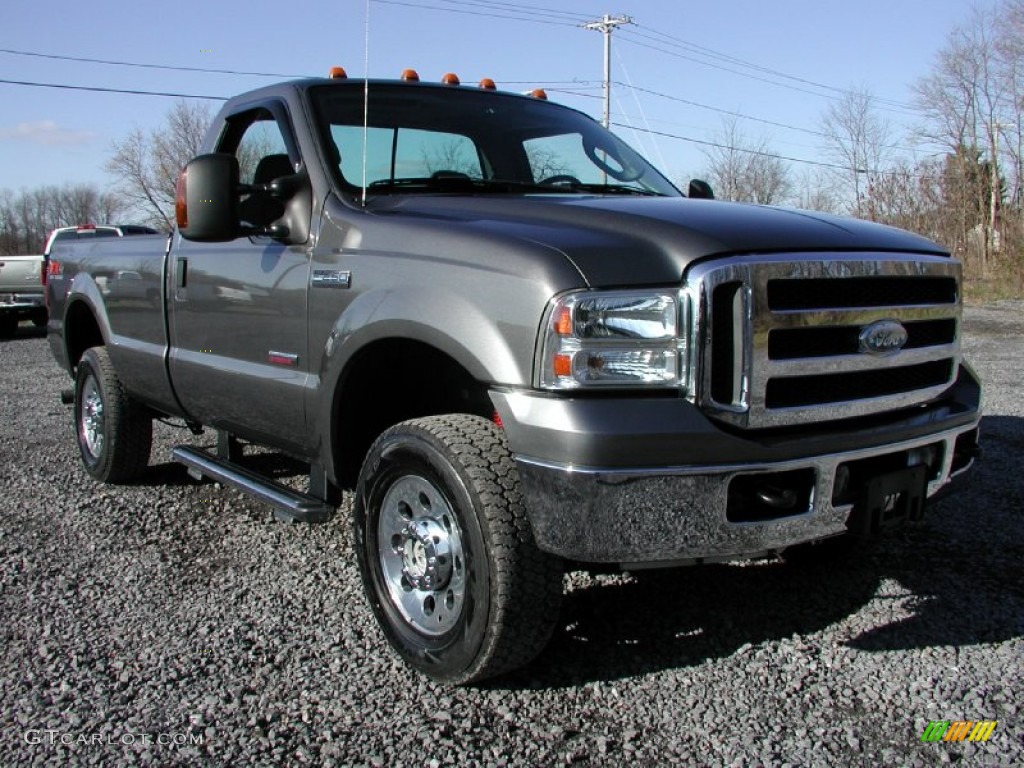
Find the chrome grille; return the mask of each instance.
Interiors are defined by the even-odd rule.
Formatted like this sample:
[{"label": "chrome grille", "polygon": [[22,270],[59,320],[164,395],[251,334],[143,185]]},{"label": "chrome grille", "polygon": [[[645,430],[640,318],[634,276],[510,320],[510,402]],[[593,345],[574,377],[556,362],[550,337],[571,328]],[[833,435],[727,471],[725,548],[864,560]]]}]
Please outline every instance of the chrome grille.
[{"label": "chrome grille", "polygon": [[[687,274],[687,289],[694,300],[694,348],[697,353],[690,390],[701,406],[716,418],[743,428],[775,427],[862,416],[924,403],[952,385],[960,362],[960,263],[934,255],[862,254],[808,254],[739,258],[709,262],[695,267]],[[863,352],[860,337],[865,327],[882,320],[897,321],[906,332],[906,342],[898,352],[878,355]]]}]

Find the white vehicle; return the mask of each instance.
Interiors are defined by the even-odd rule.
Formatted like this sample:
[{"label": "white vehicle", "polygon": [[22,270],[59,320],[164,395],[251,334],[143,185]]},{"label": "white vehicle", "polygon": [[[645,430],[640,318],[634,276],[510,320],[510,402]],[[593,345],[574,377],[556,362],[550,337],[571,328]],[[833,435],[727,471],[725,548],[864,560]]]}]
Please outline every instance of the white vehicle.
[{"label": "white vehicle", "polygon": [[29,318],[39,328],[47,323],[47,311],[45,303],[44,286],[45,274],[44,257],[40,255],[0,256],[0,337],[7,338],[14,334],[20,321]]}]

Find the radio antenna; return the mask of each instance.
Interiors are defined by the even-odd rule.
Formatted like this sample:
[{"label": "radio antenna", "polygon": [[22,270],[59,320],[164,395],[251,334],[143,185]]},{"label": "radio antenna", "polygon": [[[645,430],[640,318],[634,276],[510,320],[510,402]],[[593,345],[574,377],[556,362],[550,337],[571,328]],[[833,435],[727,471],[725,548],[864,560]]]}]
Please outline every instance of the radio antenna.
[{"label": "radio antenna", "polygon": [[370,23],[370,6],[371,0],[366,0],[364,21],[364,84],[363,95],[364,101],[362,155],[362,182],[361,205],[365,207],[367,194],[367,143],[368,139],[369,87],[368,83],[369,63]]}]

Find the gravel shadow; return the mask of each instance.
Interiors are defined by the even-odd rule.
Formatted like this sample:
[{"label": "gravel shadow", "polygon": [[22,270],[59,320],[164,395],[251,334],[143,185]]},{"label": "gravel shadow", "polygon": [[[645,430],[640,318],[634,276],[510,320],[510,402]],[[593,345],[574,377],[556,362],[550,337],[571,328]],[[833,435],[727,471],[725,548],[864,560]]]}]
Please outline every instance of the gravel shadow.
[{"label": "gravel shadow", "polygon": [[857,548],[847,556],[816,564],[786,563],[778,560],[644,572],[635,576],[579,577],[566,596],[559,630],[542,656],[523,673],[503,679],[504,686],[535,685],[558,688],[647,674],[666,669],[696,666],[707,660],[729,656],[745,645],[818,632],[847,621],[871,601],[893,601],[892,621],[863,631],[851,625],[842,644],[866,652],[965,646],[1007,641],[1024,635],[1024,485],[1018,463],[1024,444],[1024,418],[997,415],[982,420],[984,459],[977,464],[971,481],[961,492],[933,505],[924,521]]},{"label": "gravel shadow", "polygon": [[8,342],[26,339],[36,339],[45,338],[47,334],[47,327],[37,327],[33,324],[29,322],[21,322],[13,336],[0,336],[0,344]]}]

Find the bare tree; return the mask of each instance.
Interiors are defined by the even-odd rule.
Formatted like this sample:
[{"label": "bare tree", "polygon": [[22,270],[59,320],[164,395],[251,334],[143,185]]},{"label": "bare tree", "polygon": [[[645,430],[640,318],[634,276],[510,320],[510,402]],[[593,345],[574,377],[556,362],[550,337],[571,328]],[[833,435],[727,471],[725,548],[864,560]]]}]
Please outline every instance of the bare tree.
[{"label": "bare tree", "polygon": [[825,136],[825,148],[832,161],[843,168],[837,172],[836,182],[841,191],[848,197],[850,211],[857,216],[865,216],[864,199],[868,187],[872,182],[872,175],[884,168],[891,156],[891,129],[889,123],[878,115],[873,105],[873,97],[866,89],[856,89],[847,92],[837,101],[829,105],[822,119],[821,131]]},{"label": "bare tree", "polygon": [[797,207],[827,213],[838,213],[841,208],[840,202],[834,189],[834,180],[830,174],[822,172],[821,169],[807,169],[800,175],[793,194],[793,202]]},{"label": "bare tree", "polygon": [[[1011,116],[1019,115],[1022,110],[1019,97],[1013,96],[1019,75],[1020,40],[1006,32],[1006,19],[1021,11],[1021,3],[1009,3],[992,10],[979,7],[973,8],[967,20],[952,31],[940,52],[933,72],[915,85],[917,99],[925,120],[922,133],[932,141],[947,148],[949,161],[959,164],[948,172],[963,182],[976,182],[963,189],[968,196],[961,200],[964,207],[957,213],[963,228],[957,239],[969,244],[977,242],[981,248],[968,248],[964,257],[977,260],[981,277],[986,276],[999,240],[998,229],[1002,192],[999,162],[1000,142]],[[977,178],[975,164],[982,162],[982,154],[989,176],[987,181]],[[1016,147],[1019,161],[1020,136],[1016,140],[1004,141],[1003,150]],[[978,205],[982,205],[981,221],[972,212]],[[1021,31],[1019,15],[1017,33]]]},{"label": "bare tree", "polygon": [[719,199],[764,204],[778,204],[790,194],[793,187],[787,163],[773,153],[766,138],[750,139],[739,129],[737,118],[726,118],[714,139],[716,146],[704,151],[709,163],[706,173]]},{"label": "bare tree", "polygon": [[1000,64],[1000,75],[1006,84],[1005,104],[1005,121],[999,125],[1001,131],[996,135],[1004,137],[1001,143],[1009,159],[1012,172],[1010,201],[1019,217],[1023,205],[1022,194],[1024,190],[1024,0],[1007,0],[1000,15],[997,26],[998,36],[995,43],[997,58]]},{"label": "bare tree", "polygon": [[190,159],[199,153],[203,137],[212,116],[208,104],[181,100],[167,113],[166,125],[147,134],[137,127],[120,142],[115,142],[113,155],[106,165],[107,170],[117,179],[117,186],[124,199],[137,210],[147,222],[164,229],[170,229],[172,225],[176,185],[179,172]]},{"label": "bare tree", "polygon": [[47,186],[22,191],[17,195],[9,190],[0,190],[0,256],[40,252],[50,231],[57,227],[91,223],[116,223],[125,211],[125,206],[116,195],[102,192],[90,185],[68,185],[63,187]]},{"label": "bare tree", "polygon": [[921,233],[933,239],[948,242],[948,217],[940,214],[946,207],[944,198],[947,191],[942,170],[942,164],[932,159],[915,164],[903,159],[892,164],[885,172],[875,174],[867,190],[864,201],[865,215],[872,220]]}]

